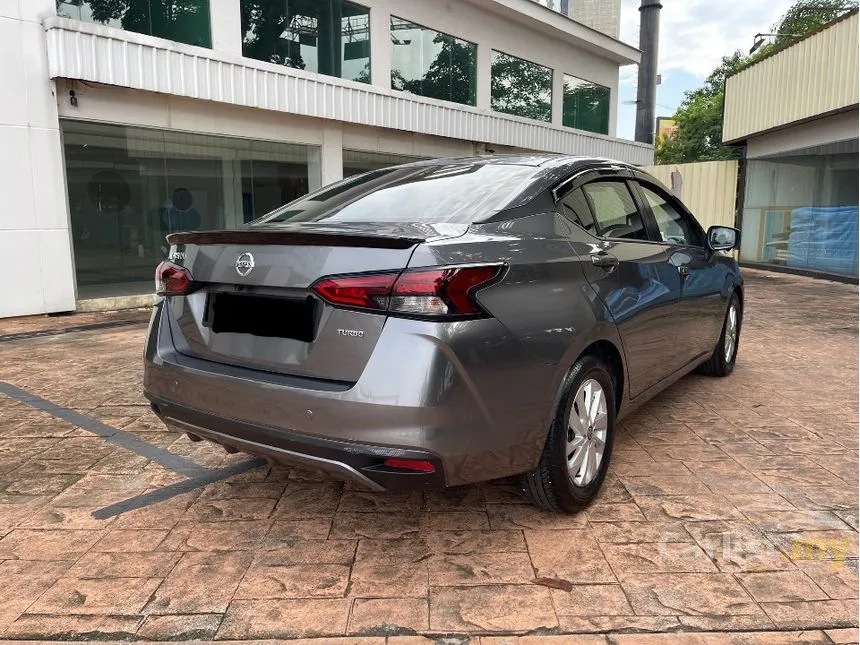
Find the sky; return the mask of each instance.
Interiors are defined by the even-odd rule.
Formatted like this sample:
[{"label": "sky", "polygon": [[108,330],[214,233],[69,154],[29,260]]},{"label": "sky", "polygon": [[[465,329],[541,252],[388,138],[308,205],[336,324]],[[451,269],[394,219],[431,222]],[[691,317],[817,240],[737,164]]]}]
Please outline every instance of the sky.
[{"label": "sky", "polygon": [[[684,98],[684,92],[698,88],[724,55],[730,54],[737,49],[747,52],[752,47],[755,33],[769,33],[774,24],[792,4],[794,0],[662,0],[663,7],[661,11],[658,73],[663,75],[657,94],[657,116],[671,116]],[[637,66],[631,65],[621,69],[618,112],[618,137],[633,140],[635,128],[635,104],[628,103],[636,100]],[[620,40],[638,46],[640,0],[622,0]]]}]

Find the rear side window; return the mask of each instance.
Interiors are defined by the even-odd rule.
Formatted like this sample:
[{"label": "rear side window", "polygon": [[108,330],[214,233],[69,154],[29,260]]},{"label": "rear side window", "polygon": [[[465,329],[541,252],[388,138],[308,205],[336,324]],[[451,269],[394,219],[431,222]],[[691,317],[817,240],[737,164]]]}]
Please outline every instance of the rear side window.
[{"label": "rear side window", "polygon": [[486,220],[509,205],[531,183],[539,167],[492,163],[472,164],[466,163],[460,165],[430,166],[426,165],[393,167],[349,178],[293,202],[257,220],[253,224],[267,224],[283,222],[393,222],[416,223],[472,223]]},{"label": "rear side window", "polygon": [[641,215],[625,182],[621,181],[596,181],[583,186],[583,192],[594,219],[594,227],[597,235],[609,238],[648,240]]},{"label": "rear side window", "polygon": [[583,228],[594,235],[598,235],[589,205],[581,188],[577,188],[568,192],[559,202],[563,214],[570,219],[576,222]]}]

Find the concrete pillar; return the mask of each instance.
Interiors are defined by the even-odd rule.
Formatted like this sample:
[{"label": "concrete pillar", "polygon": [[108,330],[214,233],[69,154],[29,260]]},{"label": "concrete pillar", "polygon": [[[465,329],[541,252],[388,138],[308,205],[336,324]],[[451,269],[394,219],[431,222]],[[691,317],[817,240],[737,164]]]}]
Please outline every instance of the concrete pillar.
[{"label": "concrete pillar", "polygon": [[551,124],[561,127],[563,114],[564,74],[560,69],[553,70],[552,85],[551,116]]},{"label": "concrete pillar", "polygon": [[[0,192],[4,197],[4,207],[0,212],[0,255],[6,267],[27,267],[15,272],[14,279],[0,280],[0,317],[74,310],[75,306],[75,285],[62,144],[59,126],[55,83],[49,78],[43,18],[56,14],[55,0],[28,0],[24,2],[0,2],[0,88],[0,138],[3,154],[0,158]],[[58,100],[69,101],[66,94]]]},{"label": "concrete pillar", "polygon": [[321,187],[343,179],[343,134],[341,124],[333,121],[322,126],[322,143],[320,147],[312,149],[309,158],[309,188],[311,192]]},{"label": "concrete pillar", "polygon": [[391,14],[382,7],[374,6],[370,12],[371,71],[371,83],[376,86],[387,89],[391,88],[391,55],[390,24]]},{"label": "concrete pillar", "polygon": [[210,9],[212,46],[214,51],[239,57],[242,53],[243,34],[241,28],[240,0],[210,0]]},{"label": "concrete pillar", "polygon": [[492,46],[489,41],[478,42],[477,55],[477,85],[476,108],[488,110],[491,109],[491,74]]}]

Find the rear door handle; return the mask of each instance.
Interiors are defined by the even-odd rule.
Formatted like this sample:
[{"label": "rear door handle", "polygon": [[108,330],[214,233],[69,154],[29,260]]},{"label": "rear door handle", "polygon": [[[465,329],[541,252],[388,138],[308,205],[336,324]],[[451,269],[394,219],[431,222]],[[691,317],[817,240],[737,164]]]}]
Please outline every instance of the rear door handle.
[{"label": "rear door handle", "polygon": [[591,260],[593,265],[598,267],[611,268],[618,266],[619,262],[618,258],[611,254],[604,252],[591,254]]}]

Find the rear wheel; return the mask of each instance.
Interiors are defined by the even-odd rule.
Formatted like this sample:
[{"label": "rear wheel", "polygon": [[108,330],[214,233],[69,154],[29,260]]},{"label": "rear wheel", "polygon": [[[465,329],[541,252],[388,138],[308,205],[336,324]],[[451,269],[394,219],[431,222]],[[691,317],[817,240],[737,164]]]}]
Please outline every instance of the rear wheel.
[{"label": "rear wheel", "polygon": [[732,294],[726,314],[721,335],[712,355],[707,361],[700,366],[699,371],[704,374],[712,376],[727,376],[733,371],[737,354],[742,318],[742,309],[737,294]]},{"label": "rear wheel", "polygon": [[602,361],[592,356],[584,356],[574,365],[564,382],[560,399],[539,464],[536,469],[521,476],[521,485],[524,492],[537,505],[550,510],[574,513],[585,507],[594,499],[606,475],[612,450],[615,416],[615,391],[610,371]]}]

